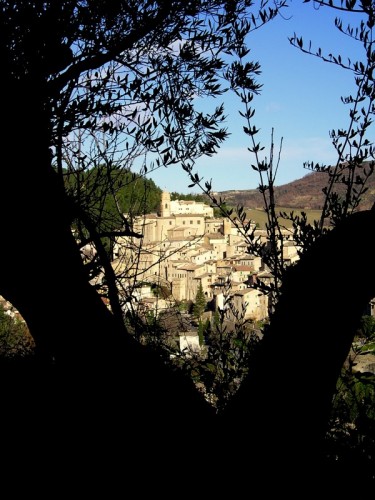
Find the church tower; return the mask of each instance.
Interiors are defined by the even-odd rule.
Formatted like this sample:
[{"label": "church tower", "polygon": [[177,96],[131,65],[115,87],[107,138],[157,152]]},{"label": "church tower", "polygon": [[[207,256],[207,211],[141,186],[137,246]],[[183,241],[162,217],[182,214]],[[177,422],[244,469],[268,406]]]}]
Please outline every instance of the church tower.
[{"label": "church tower", "polygon": [[166,191],[163,191],[161,196],[160,215],[162,217],[169,217],[171,213],[170,212],[170,201],[171,203],[170,197],[170,193]]},{"label": "church tower", "polygon": [[231,221],[226,218],[224,218],[223,221],[223,232],[224,236],[227,236],[231,234],[231,230],[232,224],[231,226]]}]

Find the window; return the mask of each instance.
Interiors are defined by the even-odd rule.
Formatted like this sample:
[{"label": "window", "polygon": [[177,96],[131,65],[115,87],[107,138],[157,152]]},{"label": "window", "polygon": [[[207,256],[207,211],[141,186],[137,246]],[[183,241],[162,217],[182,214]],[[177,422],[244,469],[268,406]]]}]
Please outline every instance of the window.
[{"label": "window", "polygon": [[193,220],[190,220],[190,224],[193,224]]}]

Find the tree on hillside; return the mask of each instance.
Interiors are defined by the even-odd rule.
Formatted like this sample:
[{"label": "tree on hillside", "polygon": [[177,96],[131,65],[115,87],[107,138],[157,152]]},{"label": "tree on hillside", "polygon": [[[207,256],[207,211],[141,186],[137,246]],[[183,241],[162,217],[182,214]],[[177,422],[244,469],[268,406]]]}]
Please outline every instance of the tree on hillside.
[{"label": "tree on hillside", "polygon": [[193,307],[193,314],[196,319],[201,320],[202,315],[206,308],[206,303],[207,303],[205,295],[203,289],[202,283],[200,281],[197,291]]}]

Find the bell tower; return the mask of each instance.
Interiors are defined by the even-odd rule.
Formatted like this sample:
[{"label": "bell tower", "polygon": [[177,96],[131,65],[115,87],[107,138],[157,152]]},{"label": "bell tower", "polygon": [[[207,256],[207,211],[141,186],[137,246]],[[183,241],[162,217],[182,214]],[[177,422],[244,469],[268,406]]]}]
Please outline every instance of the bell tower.
[{"label": "bell tower", "polygon": [[166,191],[163,191],[161,196],[160,215],[162,217],[169,217],[171,213],[170,212],[170,193]]}]

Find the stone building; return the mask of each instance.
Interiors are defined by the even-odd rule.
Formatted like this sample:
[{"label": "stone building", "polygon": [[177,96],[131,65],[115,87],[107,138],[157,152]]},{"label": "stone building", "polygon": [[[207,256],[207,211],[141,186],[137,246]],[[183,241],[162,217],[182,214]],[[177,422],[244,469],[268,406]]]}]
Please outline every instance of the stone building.
[{"label": "stone building", "polygon": [[[167,283],[175,301],[194,301],[198,289],[201,283],[208,302],[214,299],[220,302],[220,296],[230,281],[234,301],[241,307],[246,303],[246,314],[253,319],[262,319],[267,316],[265,302],[260,296],[260,292],[249,288],[254,279],[262,279],[263,264],[260,257],[249,255],[246,239],[230,220],[214,217],[212,207],[200,202],[177,200],[172,201],[168,192],[163,192],[158,213],[136,218],[133,222],[133,229],[136,233],[141,234],[143,238],[118,238],[115,246],[116,266],[120,260],[126,262],[123,267],[125,271],[124,276],[131,276],[138,281]],[[286,256],[293,260],[295,255],[293,247],[288,245]],[[257,237],[264,239],[264,233],[254,228]]]}]

